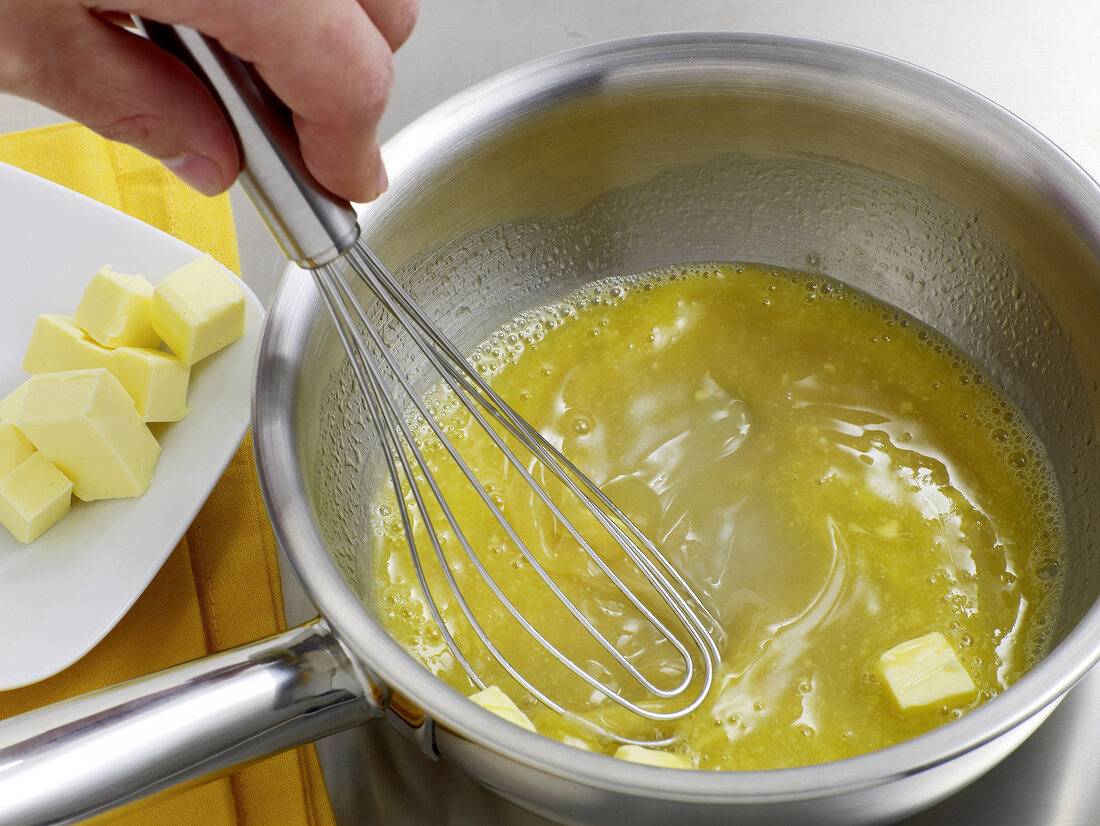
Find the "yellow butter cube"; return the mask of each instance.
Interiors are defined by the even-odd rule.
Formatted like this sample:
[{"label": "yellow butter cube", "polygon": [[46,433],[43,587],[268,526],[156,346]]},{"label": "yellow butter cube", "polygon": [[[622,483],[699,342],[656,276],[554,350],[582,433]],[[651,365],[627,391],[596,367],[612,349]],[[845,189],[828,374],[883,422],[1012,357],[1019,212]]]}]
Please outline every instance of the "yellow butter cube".
[{"label": "yellow butter cube", "polygon": [[75,323],[100,345],[111,348],[125,346],[157,348],[161,339],[153,329],[151,322],[153,287],[143,276],[116,272],[106,265],[89,282],[74,315]]},{"label": "yellow butter cube", "polygon": [[145,422],[173,422],[182,419],[187,413],[186,398],[190,372],[189,367],[177,357],[160,350],[123,347],[113,351],[109,369],[119,380],[134,401],[137,410]]},{"label": "yellow butter cube", "polygon": [[669,752],[637,745],[623,745],[616,750],[614,757],[631,762],[652,766],[670,768],[687,769],[691,766],[682,756]]},{"label": "yellow butter cube", "polygon": [[532,732],[536,730],[531,721],[499,687],[494,685],[473,694],[469,698],[485,709],[515,724]]},{"label": "yellow butter cube", "polygon": [[16,422],[19,413],[21,409],[28,385],[29,380],[24,382],[2,399],[0,399],[0,420],[4,420],[12,423]]},{"label": "yellow butter cube", "polygon": [[588,742],[577,736],[566,734],[560,735],[561,742],[572,747],[587,751],[593,751],[592,747]]},{"label": "yellow butter cube", "polygon": [[104,368],[97,369],[38,374],[31,377],[16,424],[41,453],[73,481],[73,494],[84,501],[141,495],[148,488],[161,448],[137,411],[132,399],[115,376]]},{"label": "yellow butter cube", "polygon": [[920,708],[944,701],[961,698],[975,691],[976,686],[943,633],[934,632],[897,645],[884,653],[879,659],[878,670],[893,694],[899,706],[904,710]]},{"label": "yellow butter cube", "polygon": [[29,374],[101,367],[107,367],[111,351],[99,345],[78,326],[72,317],[60,315],[46,314],[37,318],[22,364],[22,369]]},{"label": "yellow butter cube", "polygon": [[34,452],[34,447],[14,424],[8,421],[0,419],[0,476],[5,475],[20,464]]},{"label": "yellow butter cube", "polygon": [[208,255],[193,261],[170,274],[157,284],[153,295],[152,324],[157,333],[178,357],[190,365],[226,346],[243,335],[245,327],[245,296],[235,278]]},{"label": "yellow butter cube", "polygon": [[70,511],[73,484],[63,473],[38,452],[34,452],[0,479],[0,522],[15,538],[24,543],[33,541]]}]

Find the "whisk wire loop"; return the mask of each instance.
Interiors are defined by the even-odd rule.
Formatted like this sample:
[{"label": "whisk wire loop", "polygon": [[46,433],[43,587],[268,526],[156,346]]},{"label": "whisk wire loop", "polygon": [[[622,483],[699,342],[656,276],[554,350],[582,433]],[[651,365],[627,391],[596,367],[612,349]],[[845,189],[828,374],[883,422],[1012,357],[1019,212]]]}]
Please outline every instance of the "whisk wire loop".
[{"label": "whisk wire loop", "polygon": [[[392,394],[386,392],[381,380],[381,370],[365,346],[366,342],[353,323],[348,307],[359,307],[354,303],[348,303],[350,288],[338,273],[318,274],[318,283],[336,322],[341,340],[356,345],[353,369],[366,397],[370,413],[380,439],[387,445],[407,444],[409,453],[399,450],[388,450],[383,452],[398,504],[398,510],[406,536],[413,536],[412,518],[401,490],[407,488],[427,529],[427,536],[450,588],[458,597],[457,602],[478,638],[490,653],[513,677],[542,701],[549,702],[536,687],[528,683],[523,676],[497,648],[469,607],[449,566],[422,492],[415,482],[415,475],[408,453],[423,472],[428,466],[405,420],[398,411]],[[410,543],[415,562],[414,569],[429,610],[446,643],[467,675],[477,687],[485,688],[484,682],[466,658],[443,618],[429,585],[415,545]],[[437,498],[444,516],[468,553],[472,553],[448,505],[429,474],[426,479]],[[381,337],[369,319],[360,316],[359,321],[374,344],[381,345]]]},{"label": "whisk wire loop", "polygon": [[[681,653],[687,665],[682,683],[672,689],[663,689],[652,682],[621,654],[560,589],[523,542],[485,491],[478,485],[476,476],[456,451],[402,376],[399,381],[439,440],[476,490],[483,502],[536,573],[568,610],[618,663],[652,693],[669,698],[681,693],[695,674],[688,649],[673,637],[672,642]],[[471,547],[438,486],[430,474],[425,474],[425,480],[467,556],[498,599],[510,613],[539,644],[576,675],[604,694],[612,689],[608,685],[596,679],[577,666],[532,625],[503,592]],[[444,573],[467,618],[475,627],[479,637],[512,676],[530,689],[534,688],[507,661],[481,630],[449,569],[445,568]],[[594,551],[549,498],[543,494],[543,499],[588,554],[598,559]],[[534,485],[534,481],[515,455],[493,434],[495,442],[529,484]],[[403,434],[423,471],[426,465],[408,427],[399,419]],[[666,634],[671,634],[648,609],[631,594],[639,609]],[[447,563],[433,531],[429,530],[429,538],[442,566]],[[413,493],[426,524],[430,526],[431,521],[419,497],[418,488]],[[375,343],[380,343],[368,318],[359,319]],[[599,560],[603,568],[624,593],[629,593],[623,583]],[[422,589],[426,586],[420,566],[416,566]],[[613,694],[612,698],[634,710],[634,706]],[[472,411],[484,429],[489,427],[476,411]],[[387,351],[384,355],[391,368],[397,368]],[[386,405],[393,414],[392,403],[387,397]],[[558,710],[557,704],[547,699],[547,703]],[[406,468],[406,482],[412,478]],[[372,381],[372,389],[379,385]]]},{"label": "whisk wire loop", "polygon": [[[530,694],[554,711],[567,711],[510,662],[477,619],[453,573],[417,481],[414,463],[465,555],[501,605],[542,648],[568,670],[611,701],[642,717],[659,721],[681,718],[699,706],[711,687],[719,654],[716,639],[721,631],[713,615],[668,559],[590,480],[496,394],[367,247],[359,243],[346,253],[352,270],[361,277],[380,304],[395,319],[461,403],[553,517],[616,588],[677,652],[683,661],[682,678],[673,688],[656,685],[605,637],[545,570],[439,426],[361,305],[336,262],[314,270],[315,279],[350,360],[384,450],[385,458],[421,591],[447,647],[475,686],[486,686],[445,623],[422,566],[405,493],[410,493],[453,599],[487,652]],[[488,571],[463,532],[384,377],[384,371],[398,385],[528,565],[566,610],[647,693],[664,698],[680,697],[699,674],[698,689],[683,703],[670,711],[659,711],[624,696],[616,687],[596,677],[564,653],[521,612]],[[532,453],[587,509],[633,563],[668,608],[690,641],[681,640],[601,557],[487,419],[486,415]],[[637,742],[611,733],[614,740]],[[382,356],[385,371],[372,353]]]},{"label": "whisk wire loop", "polygon": [[[355,325],[346,305],[336,291],[348,288],[341,278],[333,278],[331,273],[314,270],[315,280],[349,360],[367,406],[370,419],[374,424],[380,440],[385,444],[395,443],[398,438],[395,428],[402,423],[400,417],[395,417],[387,408],[393,405],[393,399],[386,394],[381,384],[380,374],[366,348],[364,340]],[[427,519],[425,508],[418,491],[411,484],[413,474],[406,455],[399,451],[386,450],[382,452],[391,479],[399,490],[401,477],[396,464],[400,462],[406,479],[410,480],[410,488],[420,510]],[[428,608],[449,649],[460,650],[442,617],[434,600],[428,599]],[[412,534],[412,521],[404,500],[398,496],[398,513],[407,536]],[[459,656],[458,661],[469,678],[480,687],[485,686],[464,656]],[[429,592],[422,566],[414,565],[419,585],[425,593]],[[433,530],[428,533],[433,546],[438,545],[438,538]],[[436,548],[437,554],[442,555],[442,548]]]},{"label": "whisk wire loop", "polygon": [[[713,638],[723,636],[719,622],[671,562],[595,484],[566,457],[554,448],[528,421],[513,410],[476,371],[470,369],[464,357],[385,267],[369,247],[359,244],[349,251],[349,257],[359,265],[356,270],[375,293],[383,290],[447,358],[433,363],[436,369],[460,383],[468,397],[479,404],[515,437],[524,441],[542,463],[582,501],[589,497],[596,499],[601,507],[590,510],[607,530],[618,535],[619,525],[625,525],[630,529],[631,537],[619,539],[623,549],[637,563],[653,571],[651,559],[656,560],[664,576],[671,577],[675,585],[670,594],[689,594],[692,601],[690,607],[685,601],[682,607],[699,615],[705,622],[705,635],[716,659],[719,655]],[[532,479],[528,479],[538,493],[542,490]],[[587,494],[579,490],[578,483],[585,488]],[[424,340],[419,340],[422,349],[426,349]],[[609,519],[606,510],[619,524]]]},{"label": "whisk wire loop", "polygon": [[[598,554],[542,487],[538,485],[527,468],[490,426],[477,408],[467,405],[468,410],[505,458],[585,553],[641,613],[677,649],[686,664],[684,677],[679,685],[666,689],[659,687],[639,672],[566,596],[515,532],[497,505],[482,488],[474,474],[417,399],[414,402],[435,434],[494,517],[540,578],[574,617],[600,644],[611,656],[649,691],[659,696],[672,697],[681,693],[693,678],[695,669],[689,651],[616,574]],[[463,380],[461,390],[451,379],[452,369],[432,355],[431,359],[453,392],[466,393],[476,402],[484,401]],[[527,631],[560,654],[524,617],[514,614]],[[519,435],[509,421],[502,418],[497,405],[487,405],[486,409],[515,435]],[[575,668],[569,659],[562,659],[563,664],[597,688],[605,687],[591,681],[585,673]],[[619,531],[618,527],[596,508],[591,510],[609,530]],[[418,330],[408,329],[422,350],[430,353]],[[472,551],[466,548],[480,574],[490,577]],[[578,497],[581,493],[571,479],[563,476],[564,480]],[[540,450],[541,457],[548,465],[553,458]],[[411,395],[413,391],[402,381],[405,391]],[[434,479],[430,485],[435,491]],[[461,530],[453,526],[460,535]]]}]

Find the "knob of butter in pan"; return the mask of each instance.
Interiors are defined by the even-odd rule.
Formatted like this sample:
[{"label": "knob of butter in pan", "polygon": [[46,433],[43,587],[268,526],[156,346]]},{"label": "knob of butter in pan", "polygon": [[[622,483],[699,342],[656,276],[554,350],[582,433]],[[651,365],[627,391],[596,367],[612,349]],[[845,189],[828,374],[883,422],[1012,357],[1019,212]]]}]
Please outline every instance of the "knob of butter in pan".
[{"label": "knob of butter in pan", "polygon": [[483,708],[521,727],[533,732],[536,730],[530,720],[506,694],[498,687],[494,685],[473,694],[469,698]]},{"label": "knob of butter in pan", "polygon": [[943,701],[959,699],[975,691],[975,684],[943,633],[934,632],[902,643],[886,651],[879,659],[878,669],[902,710],[923,708]]}]

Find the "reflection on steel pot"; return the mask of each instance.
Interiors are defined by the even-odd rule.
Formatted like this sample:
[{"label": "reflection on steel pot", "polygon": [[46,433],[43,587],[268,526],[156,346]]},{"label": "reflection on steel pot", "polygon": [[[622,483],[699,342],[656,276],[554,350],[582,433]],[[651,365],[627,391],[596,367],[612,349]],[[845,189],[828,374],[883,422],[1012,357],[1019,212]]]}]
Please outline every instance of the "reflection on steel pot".
[{"label": "reflection on steel pot", "polygon": [[[1014,687],[964,717],[921,737],[881,751],[828,764],[766,772],[687,772],[628,764],[527,733],[482,710],[433,677],[386,635],[357,590],[369,576],[366,508],[378,453],[342,369],[344,356],[307,274],[289,269],[269,314],[257,371],[253,431],[260,477],[277,536],[324,619],[281,639],[0,725],[0,821],[45,822],[83,815],[383,713],[432,757],[443,756],[503,796],[551,818],[574,823],[873,823],[893,821],[941,799],[987,771],[1028,736],[1100,655],[1097,500],[1100,454],[1095,438],[1100,375],[1100,189],[1059,151],[1010,115],[972,93],[913,67],[855,49],[784,37],[730,34],[676,34],[598,44],[521,67],[453,99],[409,127],[386,146],[391,191],[361,213],[365,239],[460,346],[469,348],[524,307],[553,300],[588,280],[694,260],[747,261],[826,273],[912,314],[945,334],[981,363],[1030,418],[1055,465],[1064,500],[1067,536],[1066,586],[1052,653]],[[174,709],[216,686],[232,710],[191,738],[171,730]],[[158,753],[126,754],[139,728],[157,720]],[[87,747],[118,761],[86,769],[71,757]],[[48,815],[34,788],[49,779],[45,794],[63,801]]]}]

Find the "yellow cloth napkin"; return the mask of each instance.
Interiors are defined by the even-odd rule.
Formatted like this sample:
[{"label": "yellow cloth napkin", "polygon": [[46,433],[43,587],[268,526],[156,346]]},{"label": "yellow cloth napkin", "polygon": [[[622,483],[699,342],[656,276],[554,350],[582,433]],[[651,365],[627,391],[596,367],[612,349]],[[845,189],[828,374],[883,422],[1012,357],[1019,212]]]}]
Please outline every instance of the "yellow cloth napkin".
[{"label": "yellow cloth napkin", "polygon": [[[0,717],[6,717],[66,697],[125,680],[269,635],[285,628],[276,546],[254,474],[251,440],[246,438],[204,507],[148,589],[109,635],[90,653],[62,673],[31,686],[0,693]],[[152,159],[127,146],[107,141],[75,123],[0,136],[0,160],[54,181],[132,215],[208,253],[239,274],[235,232],[228,197],[206,198],[192,191]],[[314,749],[311,744],[258,762],[232,775],[164,797],[149,806],[118,816],[114,822],[131,826],[159,824],[322,826],[335,823]]]}]

